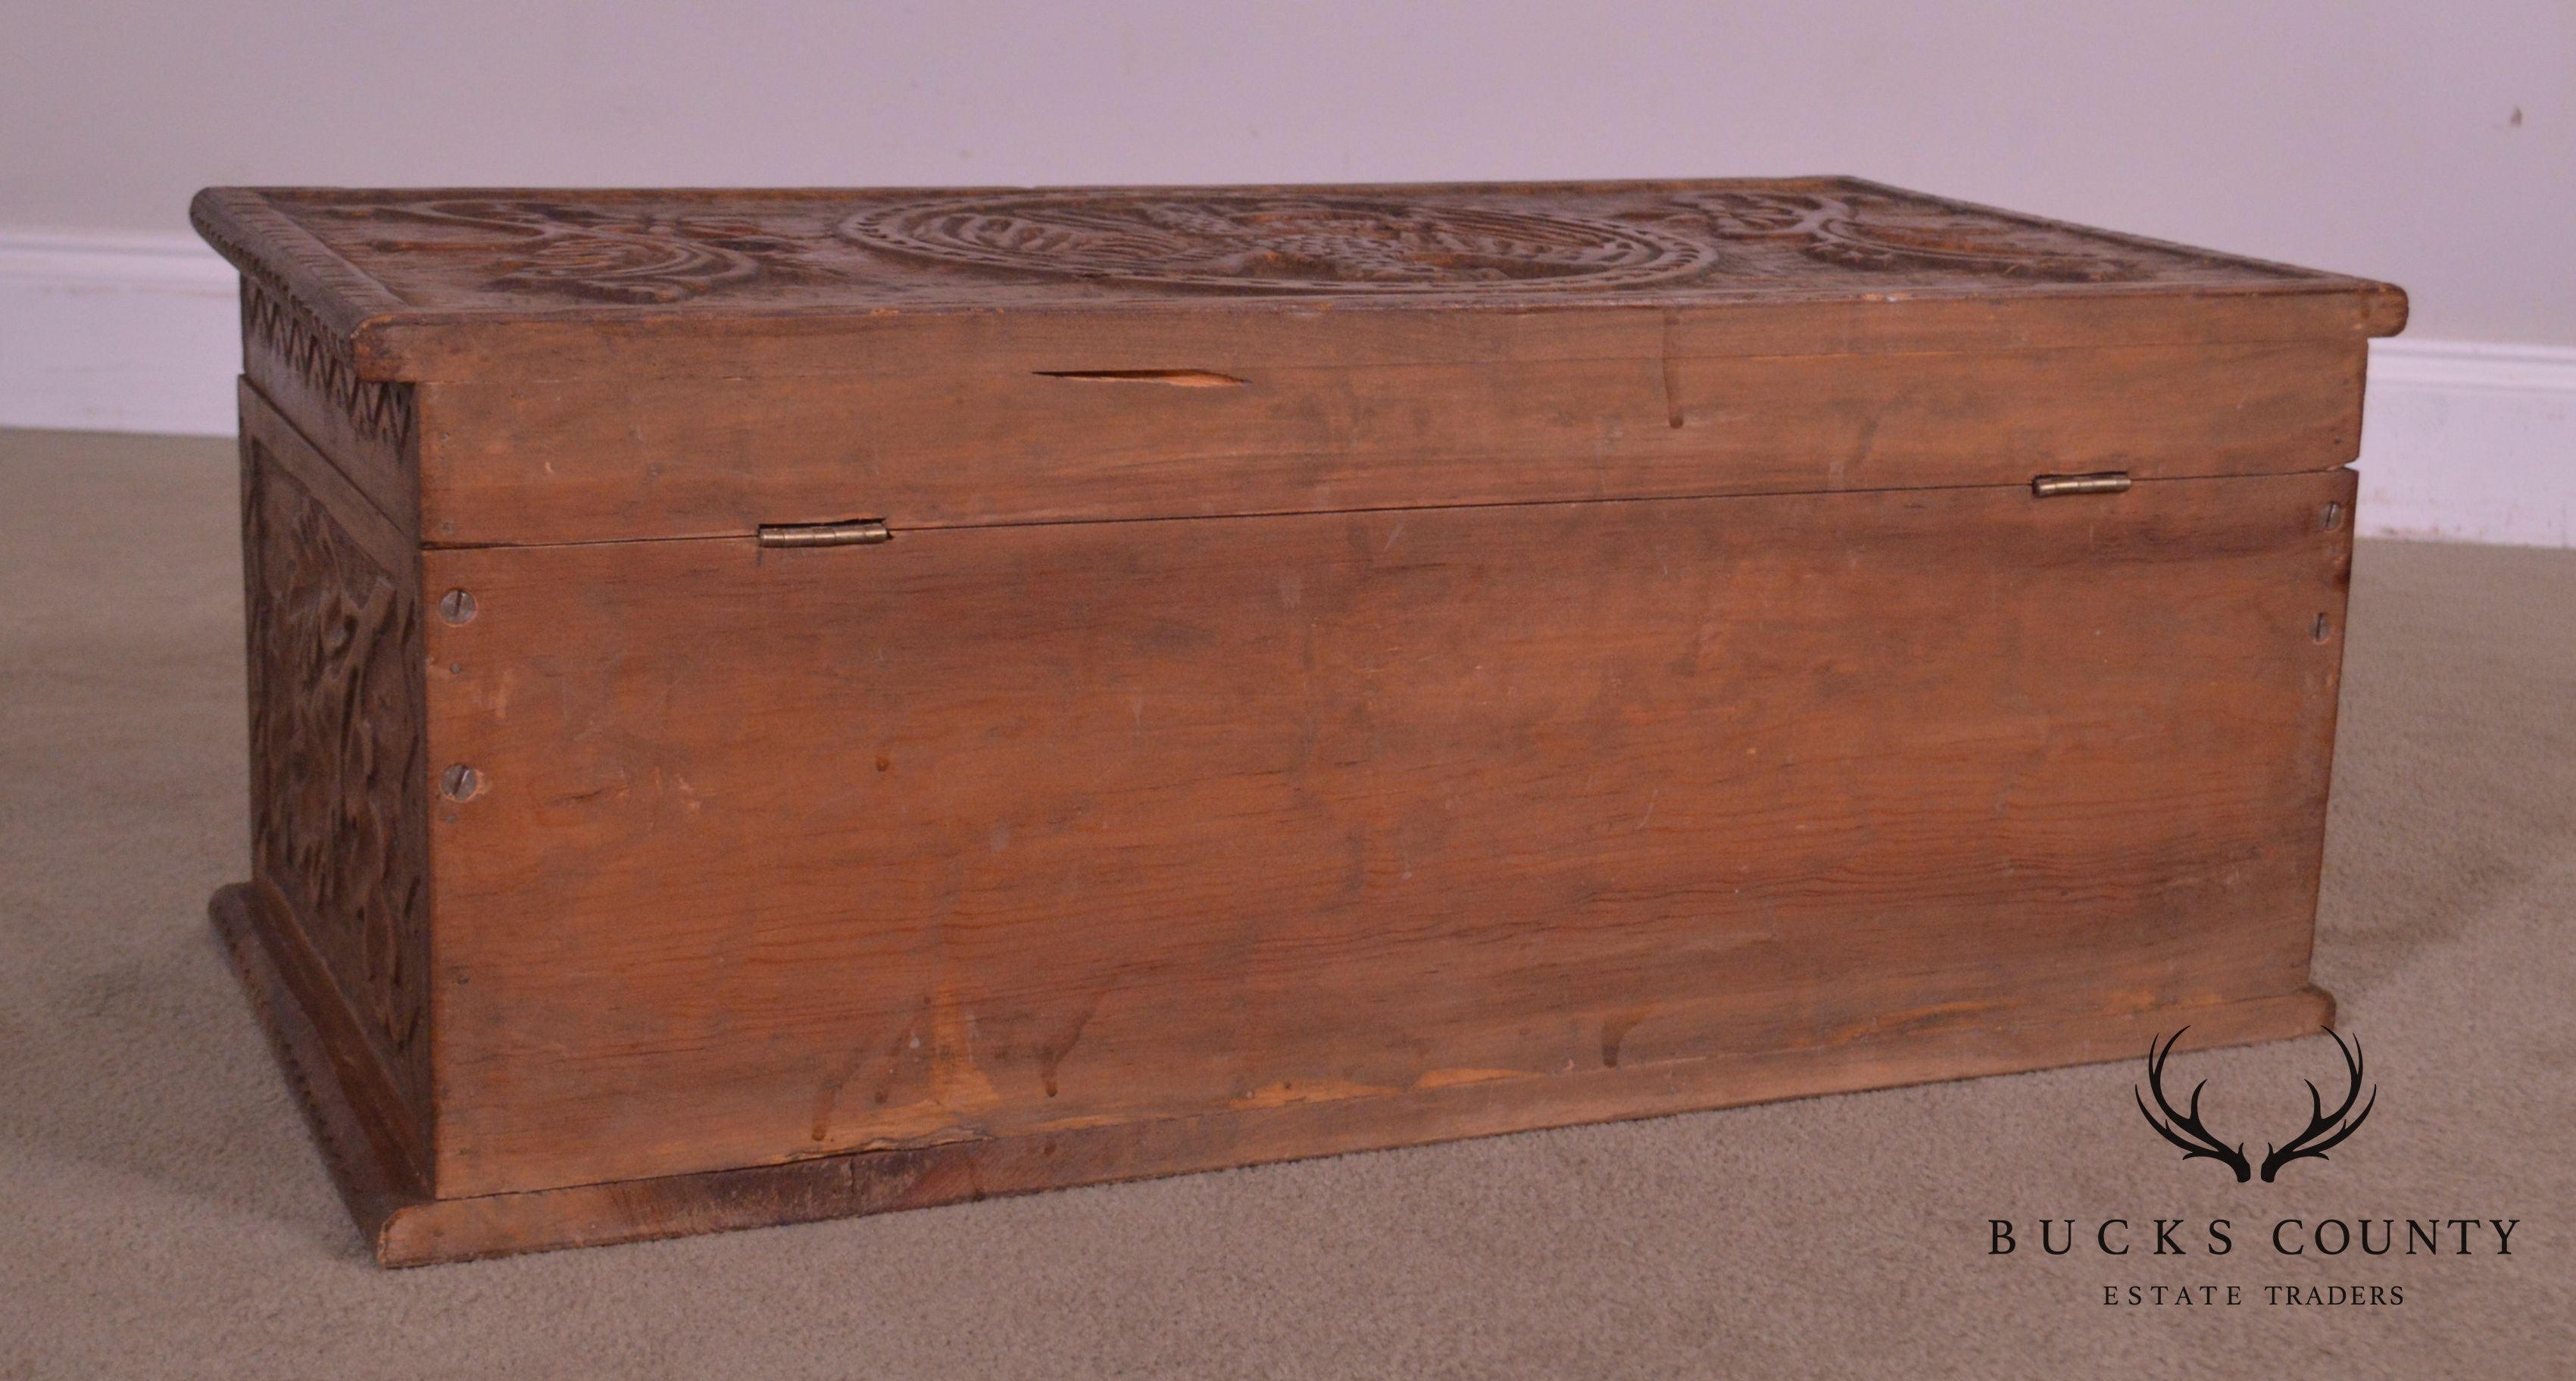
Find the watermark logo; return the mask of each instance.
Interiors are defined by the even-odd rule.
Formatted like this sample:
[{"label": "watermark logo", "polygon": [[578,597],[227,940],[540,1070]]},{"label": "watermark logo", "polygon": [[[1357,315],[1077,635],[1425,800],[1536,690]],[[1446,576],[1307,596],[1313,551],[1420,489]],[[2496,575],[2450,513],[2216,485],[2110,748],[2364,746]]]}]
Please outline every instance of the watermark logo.
[{"label": "watermark logo", "polygon": [[[2231,1168],[2237,1183],[2248,1182],[2254,1173],[2241,1140],[2232,1147],[2202,1124],[2199,1105],[2208,1081],[2194,1085],[2185,1110],[2174,1109],[2163,1088],[2163,1075],[2175,1042],[2189,1028],[2185,1026],[2163,1041],[2161,1049],[2151,1040],[2147,1063],[2147,1085],[2162,1116],[2147,1106],[2147,1093],[2132,1087],[2141,1115],[2160,1136],[2183,1151],[2185,1161],[2207,1158]],[[2328,1031],[2343,1056],[2349,1087],[2340,1105],[2330,1114],[2324,1109],[2323,1095],[2313,1080],[2306,1081],[2313,1106],[2308,1126],[2286,1144],[2269,1144],[2259,1172],[2263,1182],[2273,1183],[2282,1168],[2299,1159],[2328,1159],[2327,1153],[2357,1132],[2376,1105],[2376,1084],[2357,1115],[2352,1110],[2361,1093],[2364,1065],[2357,1036],[2348,1046],[2339,1033]]]}]

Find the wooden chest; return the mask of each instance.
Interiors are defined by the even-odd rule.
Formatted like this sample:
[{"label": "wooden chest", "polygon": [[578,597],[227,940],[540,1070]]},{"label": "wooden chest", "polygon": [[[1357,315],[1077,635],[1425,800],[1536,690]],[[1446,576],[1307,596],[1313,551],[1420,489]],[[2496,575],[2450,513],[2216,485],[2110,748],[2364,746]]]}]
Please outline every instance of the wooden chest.
[{"label": "wooden chest", "polygon": [[2157,1032],[2215,1044],[2316,1031],[2332,1005],[2307,979],[2338,682],[2366,340],[2403,322],[2398,290],[1835,179],[1520,186],[830,192],[206,191],[195,222],[243,274],[242,432],[256,875],[213,906],[349,1201],[383,1261],[402,1264],[892,1209],[1040,1188],[2138,1054]]}]

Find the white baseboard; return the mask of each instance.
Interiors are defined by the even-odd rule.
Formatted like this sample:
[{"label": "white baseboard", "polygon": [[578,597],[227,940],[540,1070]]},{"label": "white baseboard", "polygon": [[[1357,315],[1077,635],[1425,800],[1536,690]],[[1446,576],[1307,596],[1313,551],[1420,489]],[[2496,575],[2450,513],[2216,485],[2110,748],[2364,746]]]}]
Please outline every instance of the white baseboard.
[{"label": "white baseboard", "polygon": [[2565,548],[2576,545],[2576,348],[2405,339],[2374,341],[2365,412],[2356,516],[2362,534]]},{"label": "white baseboard", "polygon": [[240,321],[234,271],[195,237],[0,234],[0,426],[170,433],[230,434],[235,428],[233,378],[238,373]]},{"label": "white baseboard", "polygon": [[[0,234],[0,426],[224,435],[233,432],[239,326],[233,273],[214,253],[190,237]],[[2552,547],[2576,547],[2576,348],[2398,338],[2374,343],[2361,459],[2361,533]]]}]

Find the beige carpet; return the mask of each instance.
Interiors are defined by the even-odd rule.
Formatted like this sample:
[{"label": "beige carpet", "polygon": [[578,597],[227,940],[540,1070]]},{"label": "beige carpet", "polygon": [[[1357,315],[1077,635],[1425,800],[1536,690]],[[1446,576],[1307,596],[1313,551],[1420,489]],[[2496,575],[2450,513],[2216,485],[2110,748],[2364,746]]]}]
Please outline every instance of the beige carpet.
[{"label": "beige carpet", "polygon": [[[2360,553],[2317,972],[2364,1043],[2381,1094],[2372,1120],[2342,1151],[2245,1187],[2154,1142],[2130,1102],[2135,1065],[2103,1066],[1274,1167],[851,1221],[390,1274],[366,1262],[201,913],[209,890],[245,874],[244,725],[231,448],[219,442],[0,433],[0,1378],[112,1376],[1407,1376],[2531,1376],[2576,1374],[2576,1266],[2569,1239],[2576,1133],[2576,553],[2370,543]],[[2510,1253],[2375,1258],[2275,1257],[2263,1233],[2282,1217],[2519,1219]],[[2305,1112],[2300,1078],[2334,1072],[2332,1046],[2318,1040],[2177,1059],[2210,1085],[2210,1121],[2264,1138]],[[2029,1245],[2038,1217],[2138,1219],[2136,1255],[2047,1258]],[[2233,1221],[2229,1255],[2150,1259],[2152,1215]],[[2106,1307],[2106,1284],[2242,1286],[2243,1305]],[[2403,1287],[2402,1306],[2267,1305],[2264,1285]],[[2018,1219],[2021,1251],[1990,1256],[1988,1219]]]}]

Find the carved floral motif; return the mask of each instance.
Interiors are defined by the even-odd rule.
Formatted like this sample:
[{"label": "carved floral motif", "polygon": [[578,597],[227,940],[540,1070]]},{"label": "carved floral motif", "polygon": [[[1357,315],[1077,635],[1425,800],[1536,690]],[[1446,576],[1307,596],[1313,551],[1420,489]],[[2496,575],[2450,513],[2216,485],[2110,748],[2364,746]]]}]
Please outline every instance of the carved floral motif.
[{"label": "carved floral motif", "polygon": [[1178,198],[1034,193],[950,198],[895,204],[850,216],[839,233],[866,248],[946,262],[1022,272],[1221,288],[1385,292],[1632,287],[1686,277],[1714,262],[1713,246],[1655,229],[1559,212],[1303,194],[1212,194]]},{"label": "carved floral motif", "polygon": [[426,803],[424,650],[418,601],[370,558],[316,500],[279,471],[256,442],[250,444],[246,523],[255,857],[260,877],[281,893],[398,1077],[417,1096],[426,1077]]},{"label": "carved floral motif", "polygon": [[1966,275],[2074,282],[2123,282],[2150,277],[2152,266],[2120,241],[2082,239],[2045,224],[1966,214],[1943,203],[1869,195],[1842,196],[1731,189],[1682,193],[1675,202],[1701,214],[1710,233],[1724,240],[1788,240],[1810,259],[1866,270],[1947,270]]},{"label": "carved floral motif", "polygon": [[487,263],[494,273],[489,283],[495,288],[558,292],[610,302],[668,304],[767,274],[795,281],[822,273],[800,262],[801,245],[745,216],[629,214],[578,204],[539,201],[455,199],[369,206],[358,215],[380,229],[408,226],[408,235],[377,234],[367,242],[369,251],[393,254],[469,254]]},{"label": "carved floral motif", "polygon": [[933,193],[626,193],[329,200],[319,194],[283,204],[339,257],[415,305],[524,306],[550,299],[664,306],[708,299],[819,308],[929,301],[997,302],[1069,283],[1107,289],[1349,295],[1885,290],[1881,284],[2232,282],[2281,270],[1861,184],[1818,180],[1789,184],[1621,184],[1523,189],[1058,190]]}]

